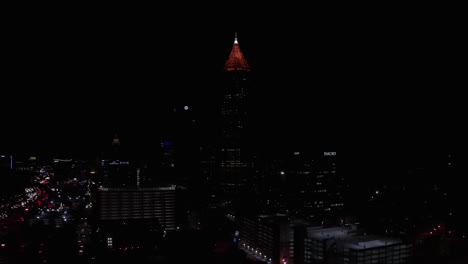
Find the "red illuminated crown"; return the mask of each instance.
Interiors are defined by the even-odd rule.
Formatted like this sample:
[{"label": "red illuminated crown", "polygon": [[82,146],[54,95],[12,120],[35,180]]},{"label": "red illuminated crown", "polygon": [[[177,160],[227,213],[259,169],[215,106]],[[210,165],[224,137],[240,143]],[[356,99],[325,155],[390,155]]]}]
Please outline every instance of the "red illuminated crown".
[{"label": "red illuminated crown", "polygon": [[233,47],[229,56],[229,57],[224,66],[224,71],[233,71],[237,70],[244,71],[250,71],[250,68],[244,56],[239,47],[239,45],[237,39],[237,33],[236,33],[234,42]]}]

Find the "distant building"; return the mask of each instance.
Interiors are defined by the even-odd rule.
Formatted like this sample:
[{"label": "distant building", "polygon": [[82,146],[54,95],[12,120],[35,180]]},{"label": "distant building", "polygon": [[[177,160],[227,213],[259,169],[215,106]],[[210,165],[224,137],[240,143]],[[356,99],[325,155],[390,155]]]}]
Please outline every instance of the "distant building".
[{"label": "distant building", "polygon": [[161,167],[164,171],[169,173],[174,170],[174,169],[176,165],[175,154],[174,141],[164,140],[161,143]]},{"label": "distant building", "polygon": [[14,156],[3,154],[1,155],[0,156],[0,169],[4,169],[6,171],[11,170],[13,167],[14,162],[13,157]]},{"label": "distant building", "polygon": [[282,156],[272,162],[273,169],[269,172],[271,180],[268,182],[270,190],[269,195],[265,196],[264,206],[270,211],[276,212],[287,213],[301,217],[317,217],[325,219],[336,219],[331,221],[336,221],[342,214],[345,203],[344,198],[346,187],[344,176],[339,174],[336,152],[328,152],[310,153],[295,151]]},{"label": "distant building", "polygon": [[133,186],[137,184],[135,174],[136,174],[136,170],[133,165],[127,160],[120,160],[102,159],[100,165],[102,176],[102,183],[106,186],[122,187],[123,186]]},{"label": "distant building", "polygon": [[100,183],[107,187],[113,186],[114,187],[130,186],[136,184],[134,177],[135,172],[133,166],[135,164],[131,164],[126,153],[122,150],[119,137],[117,133],[115,133],[111,143],[112,147],[103,152],[100,158],[99,174],[100,178],[99,179]]},{"label": "distant building", "polygon": [[11,173],[11,172],[13,165],[13,157],[9,155],[2,154],[1,156],[0,154],[0,175],[3,177],[8,177]]},{"label": "distant building", "polygon": [[149,159],[142,159],[130,158],[130,156],[139,156],[136,154],[131,152],[122,145],[117,133],[115,133],[110,147],[101,154],[97,170],[97,181],[105,187],[113,187],[120,188],[127,187],[132,188],[155,187],[156,185],[155,177],[151,175]]}]

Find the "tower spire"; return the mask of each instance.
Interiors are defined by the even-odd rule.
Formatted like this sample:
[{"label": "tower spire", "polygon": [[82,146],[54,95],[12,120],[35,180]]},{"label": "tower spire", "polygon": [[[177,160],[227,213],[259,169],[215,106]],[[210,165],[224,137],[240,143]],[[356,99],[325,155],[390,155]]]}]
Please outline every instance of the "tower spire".
[{"label": "tower spire", "polygon": [[243,54],[240,49],[239,46],[237,38],[237,32],[235,32],[235,37],[233,46],[230,54],[229,57],[224,66],[224,71],[238,71],[236,70],[250,71],[250,68],[245,59]]}]

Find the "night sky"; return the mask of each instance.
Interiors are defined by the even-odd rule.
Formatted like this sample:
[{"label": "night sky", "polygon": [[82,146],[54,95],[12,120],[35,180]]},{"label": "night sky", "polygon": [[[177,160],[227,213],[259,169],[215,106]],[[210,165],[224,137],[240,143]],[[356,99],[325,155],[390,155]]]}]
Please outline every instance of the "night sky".
[{"label": "night sky", "polygon": [[312,148],[332,150],[349,149],[349,153],[391,155],[387,153],[410,153],[427,154],[439,147],[460,151],[462,147],[464,111],[466,107],[461,96],[461,63],[465,56],[459,20],[456,15],[418,12],[379,12],[313,16],[303,19],[275,19],[252,23],[241,18],[220,18],[205,24],[196,19],[167,18],[117,14],[97,16],[61,14],[28,16],[27,14],[16,16],[7,22],[3,38],[2,125],[0,143],[7,151],[46,152],[97,150],[111,141],[114,130],[125,131],[127,138],[138,138],[136,145],[158,140],[169,124],[164,119],[170,108],[188,106],[198,118],[210,123],[221,88],[217,80],[232,47],[234,32],[238,32],[240,47],[252,69],[254,88],[248,94],[255,111],[248,115],[263,147],[274,149]]}]

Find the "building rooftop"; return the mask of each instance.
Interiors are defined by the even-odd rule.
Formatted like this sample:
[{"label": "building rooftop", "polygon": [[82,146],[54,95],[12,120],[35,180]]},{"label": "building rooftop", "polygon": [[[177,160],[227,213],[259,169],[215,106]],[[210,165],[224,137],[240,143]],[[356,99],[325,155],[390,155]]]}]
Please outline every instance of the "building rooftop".
[{"label": "building rooftop", "polygon": [[371,235],[359,235],[356,229],[345,227],[322,228],[320,227],[308,227],[307,230],[307,237],[316,240],[325,240],[332,239],[339,243],[345,247],[359,250],[360,249],[364,249],[375,248],[385,246],[393,245],[402,243],[402,241],[398,239],[389,238],[381,236]]},{"label": "building rooftop", "polygon": [[[387,238],[379,237],[379,239],[375,239],[375,237],[364,237],[361,236],[356,238],[357,241],[345,244],[345,247],[355,249],[364,249],[375,248],[384,246],[388,246],[402,243],[402,241],[395,239],[391,239]],[[366,240],[362,241],[358,242],[358,241],[364,239]]]},{"label": "building rooftop", "polygon": [[169,191],[176,190],[176,186],[174,185],[170,186],[158,187],[140,188],[114,188],[100,187],[99,191],[122,191],[128,192],[151,191]]},{"label": "building rooftop", "polygon": [[307,237],[317,240],[331,239],[332,238],[339,239],[343,239],[347,237],[352,237],[352,232],[356,231],[349,228],[343,227],[324,228],[318,227],[311,227],[307,228]]}]

